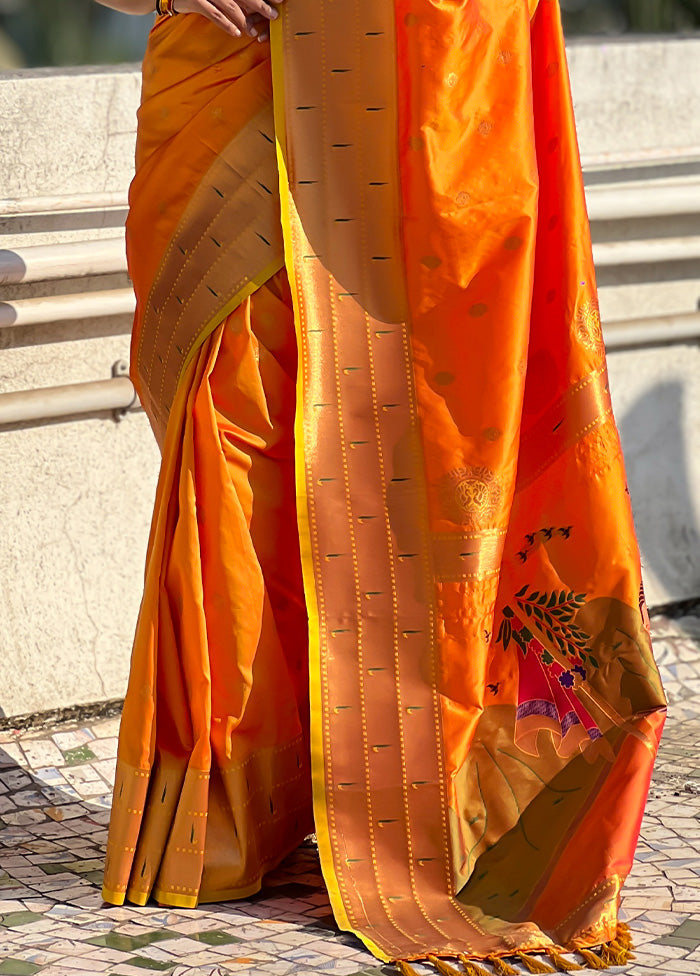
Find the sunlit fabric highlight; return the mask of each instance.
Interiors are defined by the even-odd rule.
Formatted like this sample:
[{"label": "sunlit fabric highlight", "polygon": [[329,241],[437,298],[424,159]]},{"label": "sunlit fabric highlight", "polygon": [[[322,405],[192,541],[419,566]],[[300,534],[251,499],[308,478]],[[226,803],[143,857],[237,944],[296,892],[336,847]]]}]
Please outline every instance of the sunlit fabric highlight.
[{"label": "sunlit fabric highlight", "polygon": [[164,451],[122,730],[104,892],[107,900],[192,906],[205,899],[244,897],[259,888],[265,873],[314,828],[335,918],[383,960],[487,960],[497,971],[537,950],[563,966],[562,951],[607,945],[610,960],[629,952],[617,919],[619,893],[631,864],[666,704],[651,650],[631,508],[611,404],[563,42],[556,0],[482,0],[478,3],[289,0],[267,46],[231,39],[199,16],[159,20],[149,42],[128,244],[138,301],[132,363],[139,392]]}]

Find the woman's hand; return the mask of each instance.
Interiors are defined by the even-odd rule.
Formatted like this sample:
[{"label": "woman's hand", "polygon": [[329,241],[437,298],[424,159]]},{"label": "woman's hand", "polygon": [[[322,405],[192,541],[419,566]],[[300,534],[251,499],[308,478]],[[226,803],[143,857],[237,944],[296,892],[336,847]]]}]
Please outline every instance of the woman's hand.
[{"label": "woman's hand", "polygon": [[207,18],[233,37],[240,37],[243,33],[262,41],[269,38],[268,22],[278,17],[277,7],[283,0],[210,0],[175,0],[174,9],[179,13],[197,13]]},{"label": "woman's hand", "polygon": [[[175,0],[174,8],[177,13],[195,13],[205,17],[234,37],[239,37],[244,33],[261,41],[267,40],[269,36],[268,23],[279,15],[276,8],[283,0],[204,0]],[[143,15],[154,12],[155,0],[96,0],[103,5],[126,13]]]}]

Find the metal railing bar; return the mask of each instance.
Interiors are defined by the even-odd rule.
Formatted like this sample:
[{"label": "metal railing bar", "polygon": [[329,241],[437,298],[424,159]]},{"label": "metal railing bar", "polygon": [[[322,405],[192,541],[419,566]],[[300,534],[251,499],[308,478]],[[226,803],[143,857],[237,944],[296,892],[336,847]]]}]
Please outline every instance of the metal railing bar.
[{"label": "metal railing bar", "polygon": [[593,255],[596,268],[644,264],[694,260],[700,258],[700,236],[686,237],[662,238],[651,240],[635,240],[598,243],[593,245]]},{"label": "metal railing bar", "polygon": [[6,302],[0,302],[0,328],[10,328],[37,325],[45,325],[72,320],[108,317],[133,314],[135,307],[135,299],[133,291],[127,288],[64,295],[11,300]]},{"label": "metal railing bar", "polygon": [[[5,393],[0,394],[0,427],[11,425],[108,411],[122,413],[139,406],[133,384],[127,376],[118,376],[111,379]],[[700,340],[700,312],[608,322],[604,328],[604,339],[607,350],[638,348]]]},{"label": "metal railing bar", "polygon": [[700,213],[700,178],[695,178],[639,181],[627,184],[595,184],[586,188],[586,199],[590,221],[604,221],[668,216]]},{"label": "metal railing bar", "polygon": [[103,412],[125,412],[138,406],[135,389],[129,378],[124,375],[111,379],[12,392],[0,394],[0,427],[14,424],[55,419],[62,417]]},{"label": "metal railing bar", "polygon": [[8,216],[74,212],[83,211],[118,209],[125,209],[129,206],[125,192],[118,192],[77,195],[58,195],[38,197],[23,199],[0,199],[0,216]]},{"label": "metal railing bar", "polygon": [[654,346],[700,341],[700,312],[693,312],[610,321],[603,326],[603,335],[607,351],[621,349],[636,349]]},{"label": "metal railing bar", "polygon": [[0,284],[17,284],[95,275],[127,272],[124,235],[119,237],[58,244],[22,246],[14,250],[0,250]]}]

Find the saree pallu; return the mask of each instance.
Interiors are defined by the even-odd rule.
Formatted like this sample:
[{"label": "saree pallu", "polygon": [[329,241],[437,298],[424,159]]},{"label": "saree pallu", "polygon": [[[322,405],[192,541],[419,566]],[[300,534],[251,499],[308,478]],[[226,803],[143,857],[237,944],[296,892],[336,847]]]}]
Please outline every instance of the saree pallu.
[{"label": "saree pallu", "polygon": [[202,900],[245,896],[313,828],[336,921],[384,960],[488,959],[609,944],[606,960],[625,955],[617,918],[620,890],[631,864],[664,714],[664,698],[651,651],[631,510],[609,394],[584,198],[556,0],[396,0],[384,3],[290,0],[272,31],[272,47],[231,40],[202,18],[188,15],[156,23],[147,53],[127,248],[137,297],[132,363],[134,379],[164,453],[123,720],[104,888],[106,900],[193,906]]}]

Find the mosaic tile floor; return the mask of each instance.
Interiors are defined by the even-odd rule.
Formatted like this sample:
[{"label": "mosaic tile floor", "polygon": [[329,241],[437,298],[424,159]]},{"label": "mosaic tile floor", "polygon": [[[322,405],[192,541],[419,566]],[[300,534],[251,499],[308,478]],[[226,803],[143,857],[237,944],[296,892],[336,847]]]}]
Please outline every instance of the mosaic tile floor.
[{"label": "mosaic tile floor", "polygon": [[[269,879],[266,889],[254,899],[187,910],[104,906],[99,893],[117,740],[118,718],[108,718],[80,727],[65,725],[50,729],[0,732],[0,976],[79,976],[82,972],[135,976],[167,972],[171,976],[256,976],[260,974],[306,976],[329,973],[345,976],[378,976],[395,970],[381,967],[353,937],[339,933],[334,926],[313,845],[303,847]],[[637,945],[636,962],[608,972],[630,976],[700,976],[700,617],[658,618],[653,621],[657,655],[670,700],[670,716],[653,782],[633,872],[625,890],[623,906]]]}]

